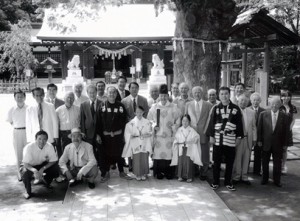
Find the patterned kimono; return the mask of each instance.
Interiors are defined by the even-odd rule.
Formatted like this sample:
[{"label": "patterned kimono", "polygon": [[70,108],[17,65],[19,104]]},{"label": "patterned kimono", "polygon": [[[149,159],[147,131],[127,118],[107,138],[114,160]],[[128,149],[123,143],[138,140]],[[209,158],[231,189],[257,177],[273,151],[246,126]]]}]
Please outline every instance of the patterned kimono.
[{"label": "patterned kimono", "polygon": [[[149,165],[148,158],[152,151],[152,126],[150,121],[144,118],[140,120],[136,117],[126,124],[124,137],[126,142],[125,146],[123,150],[122,157],[131,157],[133,161],[132,164],[133,173],[137,176],[143,176],[149,174]],[[151,135],[148,137],[141,137],[144,135]]]},{"label": "patterned kimono", "polygon": [[200,166],[202,165],[201,158],[200,136],[199,135],[192,127],[188,126],[187,128],[181,127],[178,129],[176,133],[175,138],[173,145],[173,153],[171,165],[178,165],[178,177],[188,179],[192,179],[194,174],[193,169],[194,171],[194,164],[196,164]]},{"label": "patterned kimono", "polygon": [[154,147],[153,154],[154,164],[153,168],[154,176],[157,174],[165,175],[170,178],[172,171],[169,169],[172,157],[172,148],[174,137],[172,127],[175,131],[179,127],[181,114],[180,110],[177,105],[169,102],[166,103],[166,105],[162,105],[160,101],[159,103],[153,105],[150,110],[147,118],[152,122],[154,127],[157,123],[157,109],[160,109],[159,130],[155,133],[154,138]]}]

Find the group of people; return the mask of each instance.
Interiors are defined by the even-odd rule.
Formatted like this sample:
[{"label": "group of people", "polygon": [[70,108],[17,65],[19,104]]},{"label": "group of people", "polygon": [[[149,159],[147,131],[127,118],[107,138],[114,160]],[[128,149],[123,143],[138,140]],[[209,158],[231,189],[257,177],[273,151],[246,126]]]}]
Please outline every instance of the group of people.
[{"label": "group of people", "polygon": [[[51,183],[54,178],[58,183],[67,179],[71,188],[86,179],[89,188],[94,188],[99,169],[101,173],[100,182],[106,182],[110,177],[110,169],[117,167],[121,178],[127,179],[146,180],[149,173],[149,161],[153,160],[153,176],[158,179],[172,179],[176,176],[179,181],[192,182],[196,174],[203,180],[207,180],[210,161],[213,160],[213,181],[210,186],[216,190],[220,184],[220,173],[221,163],[226,162],[225,185],[229,190],[235,190],[234,184],[242,182],[249,184],[248,172],[251,150],[254,149],[254,173],[258,175],[262,174],[262,184],[267,184],[269,180],[269,163],[271,154],[273,158],[273,181],[276,186],[281,186],[280,177],[281,173],[286,171],[285,163],[287,146],[292,145],[292,137],[293,115],[298,111],[291,103],[291,93],[283,90],[281,97],[273,97],[270,102],[272,108],[266,111],[260,107],[261,98],[258,93],[251,94],[250,98],[246,93],[244,85],[240,83],[235,86],[234,96],[230,98],[230,88],[222,87],[217,91],[213,89],[208,90],[206,102],[202,88],[198,86],[192,88],[190,97],[190,89],[186,83],[172,84],[170,96],[167,85],[154,86],[150,87],[150,95],[148,99],[139,94],[139,83],[131,82],[126,90],[127,79],[121,75],[117,82],[117,87],[112,86],[106,87],[105,82],[101,81],[87,86],[86,90],[87,96],[83,93],[84,85],[80,83],[75,84],[72,92],[65,93],[64,100],[57,99],[57,87],[54,83],[47,86],[47,94],[39,86],[31,91],[36,103],[30,107],[25,104],[26,95],[22,90],[14,93],[16,105],[9,110],[7,120],[13,127],[13,139],[17,162],[18,179],[25,184],[24,198],[28,199],[32,196],[31,183],[44,183],[47,188],[53,188]],[[134,176],[123,172],[127,165]],[[210,150],[213,146],[213,158],[210,160]]]}]

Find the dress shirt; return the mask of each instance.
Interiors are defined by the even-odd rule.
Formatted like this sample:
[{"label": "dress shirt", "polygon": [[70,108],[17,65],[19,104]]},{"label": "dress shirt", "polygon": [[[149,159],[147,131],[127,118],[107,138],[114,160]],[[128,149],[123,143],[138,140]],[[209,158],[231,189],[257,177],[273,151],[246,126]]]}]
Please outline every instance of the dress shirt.
[{"label": "dress shirt", "polygon": [[14,128],[21,128],[25,127],[26,123],[26,110],[27,106],[25,103],[22,108],[19,108],[17,105],[11,108],[8,112],[7,116],[6,121],[12,124]]},{"label": "dress shirt", "polygon": [[123,91],[118,88],[117,91],[118,89],[119,95],[120,93],[121,100],[125,98],[125,88]]},{"label": "dress shirt", "polygon": [[195,110],[197,110],[197,104],[199,104],[199,113],[196,113],[200,115],[202,108],[203,102],[202,98],[198,103],[195,99]]},{"label": "dress shirt", "polygon": [[66,107],[66,105],[61,105],[63,106],[58,107],[56,111],[58,118],[60,129],[61,130],[73,130],[71,129],[76,128],[80,127],[80,108],[77,106],[73,105],[69,108]]},{"label": "dress shirt", "polygon": [[[278,117],[278,112],[280,111],[275,112],[275,114],[272,110],[271,112],[272,126],[274,132],[276,125]],[[275,120],[276,120],[274,123],[273,121],[274,115],[275,116]]]},{"label": "dress shirt", "polygon": [[84,95],[82,95],[78,98],[75,94],[75,100],[73,104],[74,105],[79,106],[79,108],[81,104],[86,101],[90,99],[86,96]]},{"label": "dress shirt", "polygon": [[28,144],[24,147],[23,156],[23,163],[27,163],[31,165],[32,166],[40,165],[44,162],[46,161],[50,162],[54,162],[58,160],[58,158],[54,148],[51,144],[47,142],[43,148],[41,150],[36,143],[37,142],[33,142]]}]

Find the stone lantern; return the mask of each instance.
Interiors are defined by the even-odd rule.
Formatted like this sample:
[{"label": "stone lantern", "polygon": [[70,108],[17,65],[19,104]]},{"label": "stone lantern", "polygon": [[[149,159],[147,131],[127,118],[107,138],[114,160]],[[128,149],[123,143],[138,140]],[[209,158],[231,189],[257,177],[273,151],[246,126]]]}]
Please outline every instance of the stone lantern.
[{"label": "stone lantern", "polygon": [[54,68],[54,66],[58,64],[59,63],[50,57],[47,57],[45,60],[40,63],[40,64],[44,66],[45,70],[45,71],[43,72],[48,74],[49,83],[52,83],[53,72],[54,73],[56,72]]}]

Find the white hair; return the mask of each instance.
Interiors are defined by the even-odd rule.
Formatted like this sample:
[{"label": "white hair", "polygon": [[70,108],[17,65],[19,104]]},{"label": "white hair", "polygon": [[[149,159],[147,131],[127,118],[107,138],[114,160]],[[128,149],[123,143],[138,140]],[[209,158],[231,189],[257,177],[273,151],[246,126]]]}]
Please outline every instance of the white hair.
[{"label": "white hair", "polygon": [[209,89],[207,92],[208,95],[212,93],[216,93],[215,94],[218,92],[214,89]]},{"label": "white hair", "polygon": [[251,94],[250,99],[252,102],[254,98],[254,97],[258,97],[261,102],[261,97],[259,93],[257,92],[255,92]]}]

